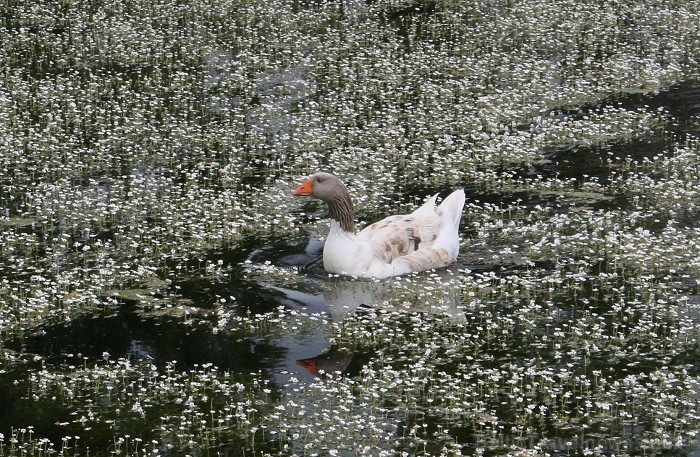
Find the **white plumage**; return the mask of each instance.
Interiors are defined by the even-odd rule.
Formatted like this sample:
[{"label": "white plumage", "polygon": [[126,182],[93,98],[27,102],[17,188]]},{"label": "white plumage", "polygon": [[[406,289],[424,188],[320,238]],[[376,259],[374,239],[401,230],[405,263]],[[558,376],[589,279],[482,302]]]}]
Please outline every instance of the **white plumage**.
[{"label": "white plumage", "polygon": [[369,278],[383,278],[448,266],[456,260],[459,250],[459,225],[466,196],[462,189],[454,191],[436,208],[436,194],[411,214],[391,216],[370,225],[356,233],[354,222],[354,212],[350,196],[344,184],[336,176],[326,173],[316,173],[292,192],[296,196],[312,196],[328,203],[331,228],[324,246],[323,259],[326,272]]}]

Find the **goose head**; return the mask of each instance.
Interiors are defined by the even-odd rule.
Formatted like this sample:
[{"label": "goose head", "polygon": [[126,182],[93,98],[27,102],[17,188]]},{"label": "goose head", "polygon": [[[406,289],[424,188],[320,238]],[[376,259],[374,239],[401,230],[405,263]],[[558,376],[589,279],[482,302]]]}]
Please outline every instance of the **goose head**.
[{"label": "goose head", "polygon": [[308,196],[316,198],[329,203],[345,198],[350,197],[346,187],[340,179],[330,173],[320,172],[312,175],[302,184],[292,192],[294,196]]},{"label": "goose head", "polygon": [[342,229],[348,232],[354,232],[355,228],[354,223],[354,212],[353,205],[348,190],[342,181],[331,173],[319,172],[312,175],[302,184],[291,193],[295,196],[307,196],[319,199],[327,203],[329,208],[329,217],[339,222]]}]

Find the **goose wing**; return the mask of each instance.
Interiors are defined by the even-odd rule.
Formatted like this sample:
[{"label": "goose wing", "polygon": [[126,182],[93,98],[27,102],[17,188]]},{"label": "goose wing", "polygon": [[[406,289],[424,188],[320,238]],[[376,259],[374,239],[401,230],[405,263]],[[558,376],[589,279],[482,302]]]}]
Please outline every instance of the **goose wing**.
[{"label": "goose wing", "polygon": [[358,234],[358,238],[370,244],[374,255],[377,259],[389,264],[395,260],[431,246],[432,242],[436,239],[442,222],[435,211],[434,196],[421,207],[409,215],[399,215],[391,216],[370,225]]}]

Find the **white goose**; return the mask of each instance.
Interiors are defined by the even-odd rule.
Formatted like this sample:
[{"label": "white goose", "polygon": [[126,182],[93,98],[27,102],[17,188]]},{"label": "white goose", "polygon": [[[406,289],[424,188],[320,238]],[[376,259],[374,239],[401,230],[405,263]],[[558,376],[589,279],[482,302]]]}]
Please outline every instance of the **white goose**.
[{"label": "white goose", "polygon": [[391,216],[370,225],[356,234],[353,205],[346,187],[335,175],[319,172],[311,176],[293,192],[293,196],[312,196],[328,203],[331,228],[324,246],[323,257],[324,268],[327,272],[367,278],[383,278],[447,266],[456,260],[460,243],[458,230],[465,199],[464,191],[460,189],[450,194],[439,206],[435,206],[437,194],[411,214]]}]

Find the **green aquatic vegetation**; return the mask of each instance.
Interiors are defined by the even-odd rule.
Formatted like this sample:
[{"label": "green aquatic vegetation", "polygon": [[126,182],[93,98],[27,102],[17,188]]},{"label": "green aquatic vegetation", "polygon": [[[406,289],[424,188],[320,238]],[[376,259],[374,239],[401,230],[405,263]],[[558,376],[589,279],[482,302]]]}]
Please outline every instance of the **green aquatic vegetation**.
[{"label": "green aquatic vegetation", "polygon": [[[161,371],[152,365],[135,365],[126,360],[109,360],[109,354],[105,354],[105,361],[94,365],[88,365],[77,359],[78,366],[68,365],[64,373],[45,368],[33,373],[29,380],[29,392],[33,401],[58,402],[65,410],[63,417],[57,416],[58,424],[71,436],[88,434],[92,430],[110,430],[114,437],[114,452],[118,455],[130,455],[136,452],[167,453],[172,449],[191,452],[200,446],[246,445],[251,428],[260,422],[260,405],[271,404],[272,392],[266,379],[255,380],[247,386],[237,381],[229,374],[217,372],[216,368],[206,364],[188,371],[177,370],[176,362],[170,362]],[[139,431],[143,426],[155,422],[160,424],[145,435]],[[64,445],[64,451],[74,447]]]},{"label": "green aquatic vegetation", "polygon": [[659,224],[663,221],[681,230],[685,228],[692,229],[696,223],[698,211],[697,204],[698,199],[697,182],[698,159],[700,148],[697,138],[690,138],[683,144],[679,144],[671,150],[659,155],[629,164],[628,168],[617,181],[620,186],[620,191],[626,194],[636,209],[641,213],[646,214],[651,226]]},{"label": "green aquatic vegetation", "polygon": [[[101,4],[10,2],[0,15],[0,132],[0,397],[27,410],[23,417],[0,411],[0,455],[98,454],[239,455],[681,454],[694,452],[698,429],[698,159],[697,94],[700,10],[695,2],[398,1],[351,2],[159,0]],[[455,268],[377,282],[325,275],[315,250],[328,229],[323,207],[288,196],[300,177],[321,169],[345,176],[357,207],[358,226],[416,206],[429,194],[465,186],[469,198],[463,219],[461,255]],[[108,352],[53,337],[88,319],[96,323],[116,315],[126,330]],[[332,355],[336,351],[353,357],[345,373],[303,377],[296,360]],[[158,346],[134,328],[147,322],[146,334],[165,326],[213,343],[199,347],[193,339]]]},{"label": "green aquatic vegetation", "polygon": [[[630,453],[674,442],[683,447],[692,442],[675,434],[676,429],[664,411],[682,412],[683,420],[697,423],[697,380],[683,365],[671,371],[668,363],[697,342],[697,328],[693,317],[669,328],[661,315],[686,308],[683,300],[665,303],[658,319],[649,314],[648,303],[659,299],[658,295],[646,297],[635,308],[616,311],[626,318],[620,328],[609,328],[611,316],[598,315],[590,306],[603,307],[602,301],[618,300],[611,296],[592,304],[588,301],[562,302],[565,297],[550,297],[551,277],[541,282],[522,279],[497,280],[494,286],[506,300],[490,300],[491,294],[459,318],[378,311],[369,315],[348,318],[340,326],[339,340],[370,346],[379,352],[363,373],[363,393],[381,399],[381,404],[405,421],[405,414],[442,419],[440,423],[446,430],[458,423],[474,431],[476,446],[494,450],[519,449],[525,442],[548,453],[567,442],[580,446],[596,443],[607,453],[615,443],[596,439],[596,430],[638,430],[617,444]],[[650,404],[642,398],[668,399]],[[555,424],[557,434],[551,434],[548,424]],[[580,427],[590,431],[578,436]],[[401,326],[388,324],[400,320]]]}]

